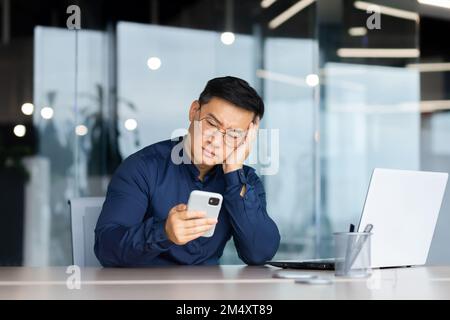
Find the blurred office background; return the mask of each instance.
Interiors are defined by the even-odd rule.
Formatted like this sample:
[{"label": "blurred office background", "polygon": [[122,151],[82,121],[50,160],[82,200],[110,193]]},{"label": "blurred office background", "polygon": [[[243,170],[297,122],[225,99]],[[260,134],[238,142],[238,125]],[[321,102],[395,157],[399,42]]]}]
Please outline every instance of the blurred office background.
[{"label": "blurred office background", "polygon": [[[126,1],[85,0],[0,0],[0,265],[70,265],[72,261],[68,199],[82,196],[104,196],[112,173],[123,159],[145,146],[183,132],[188,125],[188,108],[210,78],[226,75],[242,77],[251,83],[263,97],[267,109],[262,128],[279,129],[279,146],[268,145],[268,154],[276,147],[279,151],[279,166],[272,157],[257,165],[258,171],[274,165],[276,174],[262,175],[267,194],[268,210],[281,230],[282,242],[276,258],[311,258],[332,256],[332,232],[346,230],[349,224],[358,222],[372,170],[377,167],[450,172],[450,41],[450,1],[440,1],[449,8],[433,6],[431,0],[360,1],[348,0],[133,0]],[[429,264],[450,263],[450,194],[447,190],[429,257]],[[66,22],[70,15],[66,10],[73,3],[81,8],[81,30],[68,30]],[[381,7],[380,29],[368,29],[366,23],[373,15],[367,12],[372,3]],[[230,241],[220,263],[240,263]]]}]

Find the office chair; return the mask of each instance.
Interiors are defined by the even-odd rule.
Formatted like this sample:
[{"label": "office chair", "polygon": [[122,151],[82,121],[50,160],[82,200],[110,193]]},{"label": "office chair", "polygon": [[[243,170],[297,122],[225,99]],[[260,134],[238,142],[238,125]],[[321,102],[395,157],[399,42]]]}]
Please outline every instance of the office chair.
[{"label": "office chair", "polygon": [[80,267],[92,267],[101,266],[94,253],[95,236],[94,232],[96,224],[102,208],[105,197],[84,197],[82,198],[78,198],[70,199],[69,202],[71,217],[72,249],[74,265],[78,265]]}]

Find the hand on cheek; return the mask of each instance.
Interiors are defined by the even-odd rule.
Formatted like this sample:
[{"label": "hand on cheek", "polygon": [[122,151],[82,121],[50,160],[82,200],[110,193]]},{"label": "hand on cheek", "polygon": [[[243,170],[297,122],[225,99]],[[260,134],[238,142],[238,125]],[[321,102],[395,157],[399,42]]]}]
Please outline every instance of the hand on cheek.
[{"label": "hand on cheek", "polygon": [[256,138],[257,131],[259,126],[259,122],[258,119],[255,123],[251,123],[244,142],[235,148],[227,147],[232,149],[231,153],[227,151],[227,156],[223,164],[224,173],[228,173],[242,168],[244,162],[248,157],[250,153],[253,142]]}]

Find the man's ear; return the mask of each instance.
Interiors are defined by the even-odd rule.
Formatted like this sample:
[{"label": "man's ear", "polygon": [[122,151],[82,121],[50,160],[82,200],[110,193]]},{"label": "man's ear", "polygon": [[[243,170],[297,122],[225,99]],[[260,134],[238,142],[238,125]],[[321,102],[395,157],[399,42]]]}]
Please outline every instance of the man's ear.
[{"label": "man's ear", "polygon": [[198,100],[196,100],[192,102],[189,112],[189,121],[192,122],[195,120],[196,113],[197,113],[200,108],[200,105]]}]

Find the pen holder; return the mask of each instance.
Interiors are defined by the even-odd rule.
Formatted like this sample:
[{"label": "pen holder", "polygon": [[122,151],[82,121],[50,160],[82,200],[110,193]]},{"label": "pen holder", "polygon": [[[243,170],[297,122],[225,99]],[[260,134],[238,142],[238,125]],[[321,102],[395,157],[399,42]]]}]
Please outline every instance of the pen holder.
[{"label": "pen holder", "polygon": [[334,233],[335,247],[335,275],[345,277],[368,277],[371,273],[371,232],[340,232],[338,233]]}]

